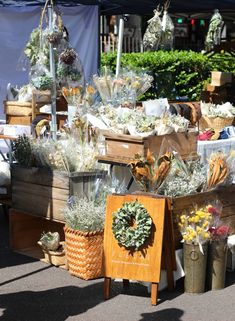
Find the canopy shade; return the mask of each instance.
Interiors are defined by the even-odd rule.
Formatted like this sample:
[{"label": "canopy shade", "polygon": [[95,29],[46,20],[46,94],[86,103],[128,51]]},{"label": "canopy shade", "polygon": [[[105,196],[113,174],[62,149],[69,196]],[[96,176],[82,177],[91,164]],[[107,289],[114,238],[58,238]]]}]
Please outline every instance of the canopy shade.
[{"label": "canopy shade", "polygon": [[[86,0],[54,0],[54,3],[62,5],[71,6],[82,4],[89,5],[100,5],[101,14],[142,14],[151,14],[158,4],[163,4],[163,0],[156,1],[150,0],[130,0],[126,1],[122,0]],[[198,0],[190,2],[190,4],[185,0],[172,0],[169,8],[169,12],[174,13],[186,13],[190,14],[202,12],[208,12],[212,13],[214,9],[218,9],[222,12],[224,11],[228,12],[232,11],[235,12],[235,0]],[[29,6],[43,5],[45,2],[45,0],[0,0],[0,6],[20,6],[31,5]]]}]

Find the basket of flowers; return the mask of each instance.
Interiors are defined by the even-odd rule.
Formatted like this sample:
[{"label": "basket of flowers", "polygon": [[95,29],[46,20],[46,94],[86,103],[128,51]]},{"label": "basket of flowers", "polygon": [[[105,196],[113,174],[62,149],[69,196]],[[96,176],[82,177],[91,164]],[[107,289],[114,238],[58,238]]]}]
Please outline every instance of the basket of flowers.
[{"label": "basket of flowers", "polygon": [[103,204],[98,204],[94,201],[83,198],[72,197],[63,212],[65,217],[66,225],[64,228],[65,235],[66,253],[69,272],[73,275],[86,280],[101,277],[102,273],[103,240],[104,218],[105,209]]}]

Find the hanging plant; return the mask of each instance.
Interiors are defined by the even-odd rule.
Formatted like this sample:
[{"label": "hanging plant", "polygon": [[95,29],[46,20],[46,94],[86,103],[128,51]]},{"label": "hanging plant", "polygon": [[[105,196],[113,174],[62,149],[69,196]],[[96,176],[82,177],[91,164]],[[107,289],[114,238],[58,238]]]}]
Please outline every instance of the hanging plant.
[{"label": "hanging plant", "polygon": [[143,246],[149,237],[151,232],[152,220],[148,212],[144,206],[137,201],[132,202],[128,202],[124,203],[122,207],[115,212],[113,214],[112,230],[115,237],[119,244],[119,245],[136,250]]},{"label": "hanging plant", "polygon": [[68,65],[72,65],[74,62],[77,56],[77,55],[74,49],[70,48],[65,49],[62,53],[61,53],[59,58],[61,62],[62,62]]}]

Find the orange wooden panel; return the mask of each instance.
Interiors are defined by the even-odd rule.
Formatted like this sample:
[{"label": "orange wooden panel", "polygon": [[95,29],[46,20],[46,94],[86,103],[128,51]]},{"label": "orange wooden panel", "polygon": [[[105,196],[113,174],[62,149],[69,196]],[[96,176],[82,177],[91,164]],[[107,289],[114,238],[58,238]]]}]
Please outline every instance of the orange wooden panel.
[{"label": "orange wooden panel", "polygon": [[[139,195],[110,195],[107,199],[107,204],[104,240],[104,271],[105,277],[112,278],[118,278],[145,281],[158,283],[160,280],[161,260],[162,252],[165,209],[165,199],[157,199],[150,197]],[[137,199],[147,210],[153,221],[153,225],[151,234],[145,245],[139,251],[131,251],[119,245],[112,232],[112,214],[121,207],[124,202],[136,201]]]}]

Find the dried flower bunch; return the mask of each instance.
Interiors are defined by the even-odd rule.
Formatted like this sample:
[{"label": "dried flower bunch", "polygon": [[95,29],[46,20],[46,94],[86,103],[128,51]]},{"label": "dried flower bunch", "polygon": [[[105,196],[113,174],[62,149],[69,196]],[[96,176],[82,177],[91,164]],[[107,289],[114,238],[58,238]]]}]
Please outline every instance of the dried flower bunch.
[{"label": "dried flower bunch", "polygon": [[234,117],[235,115],[235,107],[229,102],[227,102],[223,104],[216,104],[201,102],[201,108],[202,114],[203,116],[212,117],[218,117],[227,118]]},{"label": "dried flower bunch", "polygon": [[195,207],[190,213],[184,213],[180,215],[178,225],[183,238],[183,241],[189,244],[199,245],[201,252],[203,253],[202,245],[209,240],[211,236],[209,230],[210,223],[212,219],[212,216],[207,207],[199,208]]},{"label": "dried flower bunch", "polygon": [[174,155],[176,156],[173,158],[170,170],[165,180],[158,190],[158,193],[164,195],[172,197],[182,196],[192,194],[206,190],[207,178],[207,163],[201,163],[200,160],[193,160],[183,161],[178,155]]},{"label": "dried flower bunch", "polygon": [[83,91],[83,87],[81,86],[77,86],[73,87],[68,85],[67,87],[62,87],[61,91],[68,104],[71,105],[77,106],[81,103],[82,99]]},{"label": "dried flower bunch", "polygon": [[105,208],[104,202],[97,204],[97,202],[93,200],[89,200],[86,198],[71,197],[69,201],[67,206],[63,210],[66,224],[69,228],[86,232],[91,231],[99,231],[103,230],[104,226]]},{"label": "dried flower bunch", "polygon": [[144,111],[139,109],[120,108],[116,108],[110,105],[101,106],[98,111],[98,115],[105,123],[110,130],[117,133],[121,133],[130,134],[136,136],[161,135],[169,134],[173,132],[184,132],[188,130],[189,121],[183,117],[176,115],[172,115],[166,112],[162,117],[158,117],[150,115],[146,115]]},{"label": "dried flower bunch", "polygon": [[75,60],[77,55],[74,49],[72,48],[67,48],[62,52],[61,53],[59,57],[60,61],[61,61],[66,64],[71,65],[73,64]]},{"label": "dried flower bunch", "polygon": [[231,229],[229,225],[229,224],[224,223],[221,219],[222,210],[222,206],[220,202],[218,200],[213,203],[208,205],[207,208],[208,212],[211,214],[212,218],[211,223],[210,221],[209,231],[211,236],[211,240],[214,241],[226,240],[230,233],[231,233]]},{"label": "dried flower bunch", "polygon": [[99,93],[104,104],[111,103],[115,106],[121,105],[125,103],[125,107],[132,107],[135,105],[135,101],[137,97],[145,93],[151,86],[152,80],[153,82],[153,77],[145,73],[137,75],[134,71],[123,71],[118,77],[118,78],[113,75],[107,71],[106,67],[104,74],[100,76],[96,75],[93,76],[93,80],[96,87]]},{"label": "dried flower bunch", "polygon": [[207,183],[208,189],[214,188],[216,186],[224,182],[226,182],[225,181],[229,174],[229,164],[228,166],[229,161],[227,161],[228,157],[222,152],[219,152],[211,154],[209,161],[209,165]]},{"label": "dried flower bunch", "polygon": [[19,136],[19,138],[12,143],[13,156],[17,162],[21,165],[29,167],[31,166],[51,168],[51,170],[57,170],[69,172],[76,172],[93,171],[99,168],[96,158],[98,154],[98,147],[92,143],[80,142],[78,138],[70,135],[63,140],[54,141],[51,139],[41,139],[35,140],[25,136]]},{"label": "dried flower bunch", "polygon": [[131,170],[132,174],[137,182],[141,185],[144,190],[148,192],[150,191],[154,191],[156,192],[163,182],[168,174],[169,170],[170,170],[171,164],[173,158],[173,154],[171,152],[167,152],[156,160],[152,153],[148,150],[146,158],[145,157],[141,157],[137,154],[135,160],[129,163]]}]

